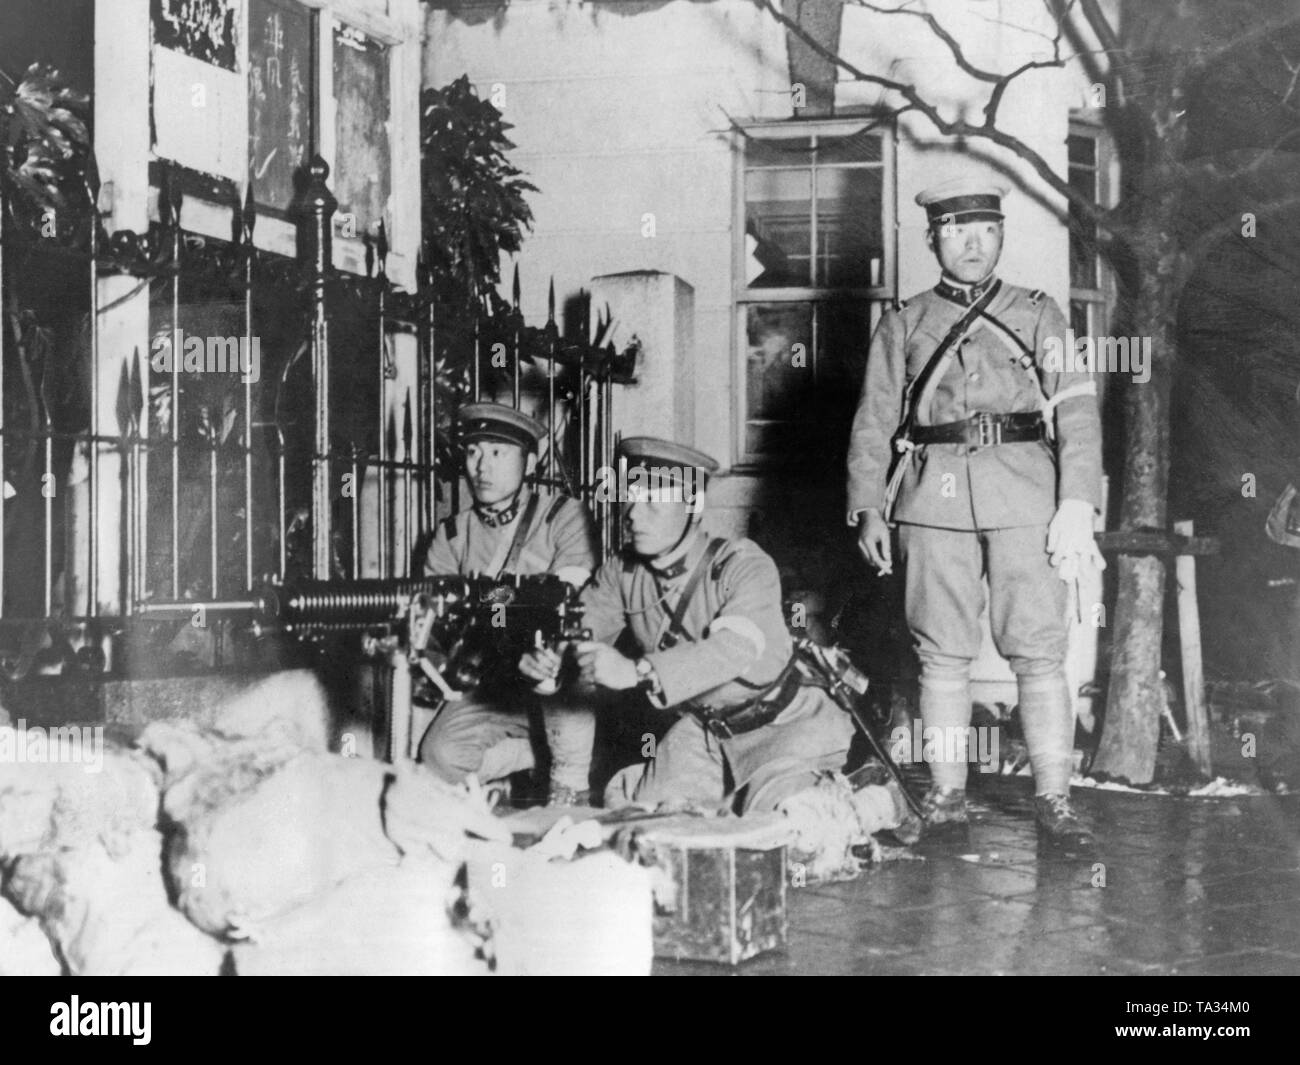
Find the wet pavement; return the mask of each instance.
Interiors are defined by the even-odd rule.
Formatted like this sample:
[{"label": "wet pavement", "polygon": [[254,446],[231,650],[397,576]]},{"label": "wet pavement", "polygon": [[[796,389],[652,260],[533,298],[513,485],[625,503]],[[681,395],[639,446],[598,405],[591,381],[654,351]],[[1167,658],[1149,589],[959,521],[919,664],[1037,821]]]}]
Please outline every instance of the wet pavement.
[{"label": "wet pavement", "polygon": [[787,950],[758,957],[735,967],[656,960],[657,975],[1187,974],[1191,975],[1300,974],[1300,795],[1201,799],[1076,789],[1073,796],[1096,832],[1098,843],[1092,856],[1075,859],[1040,848],[1032,820],[1030,781],[992,777],[971,790],[974,817],[967,834],[922,842],[914,850],[917,860],[890,861],[865,871],[857,880],[792,890],[789,895],[789,937]]}]

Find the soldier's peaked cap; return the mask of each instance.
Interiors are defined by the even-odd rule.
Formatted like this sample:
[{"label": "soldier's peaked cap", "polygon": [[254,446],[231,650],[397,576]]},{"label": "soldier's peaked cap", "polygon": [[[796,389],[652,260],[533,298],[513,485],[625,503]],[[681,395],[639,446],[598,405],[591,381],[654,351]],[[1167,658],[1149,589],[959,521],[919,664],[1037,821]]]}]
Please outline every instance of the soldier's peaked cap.
[{"label": "soldier's peaked cap", "polygon": [[926,209],[928,221],[932,225],[938,224],[1001,220],[1004,216],[1001,207],[1001,201],[1009,191],[1006,186],[985,179],[973,178],[955,178],[929,187],[916,195],[915,202]]},{"label": "soldier's peaked cap", "polygon": [[463,444],[481,440],[490,440],[515,444],[527,451],[535,451],[546,430],[540,423],[531,417],[505,405],[494,403],[472,403],[459,408],[458,440]]},{"label": "soldier's peaked cap", "polygon": [[621,439],[617,449],[618,456],[625,459],[630,467],[643,467],[667,471],[677,469],[693,468],[706,478],[720,469],[718,461],[705,453],[684,445],[654,437],[639,436]]}]

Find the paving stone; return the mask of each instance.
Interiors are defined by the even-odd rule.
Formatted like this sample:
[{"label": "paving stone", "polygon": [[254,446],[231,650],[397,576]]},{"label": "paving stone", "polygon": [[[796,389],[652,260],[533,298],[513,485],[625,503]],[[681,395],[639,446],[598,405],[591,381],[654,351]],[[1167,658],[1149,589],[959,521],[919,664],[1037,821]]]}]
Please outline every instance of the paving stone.
[{"label": "paving stone", "polygon": [[[895,861],[867,870],[856,880],[795,890],[789,896],[789,949],[744,963],[734,975],[860,974],[865,975],[968,974],[1055,975],[1300,974],[1300,796],[1196,799],[1077,789],[1074,796],[1099,837],[1094,854],[1067,856],[1040,843],[1032,819],[1030,781],[993,778],[975,782],[975,817],[967,832],[924,841],[916,849],[925,861]],[[665,975],[728,975],[727,967],[659,961],[654,970]]]}]

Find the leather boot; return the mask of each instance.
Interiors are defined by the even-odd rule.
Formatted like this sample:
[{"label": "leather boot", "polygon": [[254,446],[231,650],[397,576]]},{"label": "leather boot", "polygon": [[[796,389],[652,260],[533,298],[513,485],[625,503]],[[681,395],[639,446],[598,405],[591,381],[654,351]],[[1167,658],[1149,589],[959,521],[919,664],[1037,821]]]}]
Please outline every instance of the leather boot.
[{"label": "leather boot", "polygon": [[1034,803],[1036,821],[1041,835],[1050,843],[1069,849],[1086,849],[1094,845],[1095,839],[1085,826],[1071,804],[1068,794],[1060,793],[1050,793],[1035,796]]},{"label": "leather boot", "polygon": [[932,826],[947,824],[963,825],[968,823],[968,813],[966,805],[964,789],[944,788],[933,784],[922,801],[922,809],[925,825]]}]

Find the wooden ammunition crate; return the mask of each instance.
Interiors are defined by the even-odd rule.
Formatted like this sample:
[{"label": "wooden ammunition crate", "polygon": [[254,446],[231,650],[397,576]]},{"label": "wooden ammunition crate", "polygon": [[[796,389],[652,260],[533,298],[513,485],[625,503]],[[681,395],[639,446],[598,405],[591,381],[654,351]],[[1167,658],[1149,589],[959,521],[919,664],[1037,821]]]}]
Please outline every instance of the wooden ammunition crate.
[{"label": "wooden ammunition crate", "polygon": [[785,845],[789,833],[783,818],[762,816],[733,819],[666,818],[636,832],[638,860],[655,868],[654,950],[657,957],[679,960],[700,960],[734,965],[765,952],[785,948],[787,936]]}]

